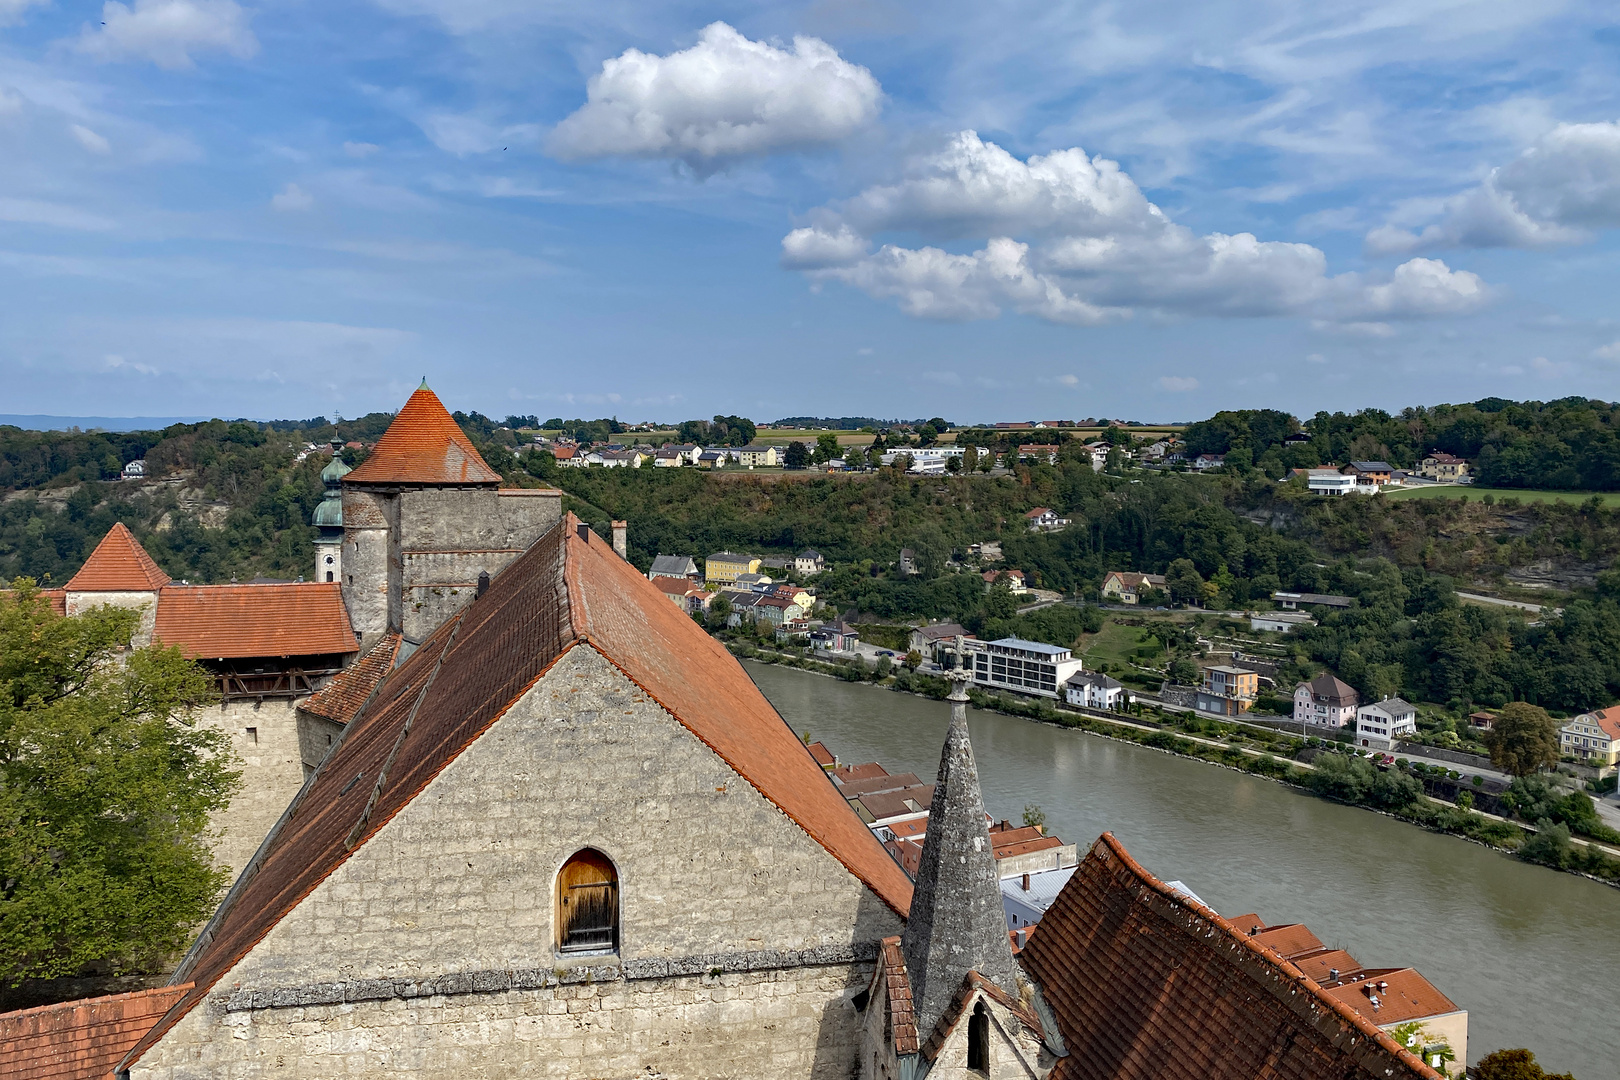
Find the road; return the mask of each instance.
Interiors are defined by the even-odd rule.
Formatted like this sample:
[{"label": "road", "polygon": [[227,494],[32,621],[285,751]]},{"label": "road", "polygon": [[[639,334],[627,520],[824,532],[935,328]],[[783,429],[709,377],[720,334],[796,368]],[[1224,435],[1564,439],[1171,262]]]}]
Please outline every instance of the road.
[{"label": "road", "polygon": [[[1544,610],[1543,606],[1525,602],[1513,601],[1500,598],[1459,591],[1456,595],[1462,599],[1488,604],[1514,608],[1536,614],[1541,614]],[[1553,608],[1553,614],[1560,614],[1563,609]]]}]

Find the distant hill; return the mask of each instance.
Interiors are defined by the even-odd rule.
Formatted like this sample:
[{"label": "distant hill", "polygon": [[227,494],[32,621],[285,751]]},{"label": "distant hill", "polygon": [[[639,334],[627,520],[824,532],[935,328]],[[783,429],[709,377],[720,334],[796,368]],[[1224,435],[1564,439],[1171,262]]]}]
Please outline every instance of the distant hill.
[{"label": "distant hill", "polygon": [[0,426],[12,426],[31,431],[48,431],[73,429],[118,432],[160,430],[175,423],[199,423],[211,418],[203,416],[143,417],[64,416],[43,414],[0,414]]}]

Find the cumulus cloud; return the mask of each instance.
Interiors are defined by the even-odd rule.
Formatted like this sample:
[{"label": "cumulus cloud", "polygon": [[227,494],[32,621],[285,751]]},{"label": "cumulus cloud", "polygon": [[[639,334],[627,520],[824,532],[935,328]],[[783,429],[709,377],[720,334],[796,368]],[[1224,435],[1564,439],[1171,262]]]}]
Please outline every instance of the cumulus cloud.
[{"label": "cumulus cloud", "polygon": [[42,5],[47,0],[0,0],[0,25],[8,25],[19,21],[29,7]]},{"label": "cumulus cloud", "polygon": [[1194,377],[1178,376],[1162,376],[1156,381],[1162,389],[1173,392],[1185,392],[1197,389],[1199,385],[1198,379]]},{"label": "cumulus cloud", "polygon": [[69,131],[83,147],[93,153],[105,155],[111,152],[111,146],[107,139],[98,133],[79,124],[73,124],[69,126]]},{"label": "cumulus cloud", "polygon": [[313,197],[296,183],[289,182],[281,192],[272,197],[270,201],[273,209],[280,212],[292,212],[308,210],[314,205]]},{"label": "cumulus cloud", "polygon": [[618,156],[682,160],[704,173],[732,159],[827,145],[847,137],[877,116],[881,95],[880,85],[867,69],[845,61],[828,43],[814,37],[796,37],[790,50],[750,40],[722,21],[705,27],[696,46],[661,57],[632,49],[604,62],[601,72],[589,79],[586,104],[559,123],[550,136],[549,152],[562,159],[581,159]]},{"label": "cumulus cloud", "polygon": [[1598,348],[1593,351],[1593,357],[1599,359],[1615,361],[1620,361],[1620,340]]},{"label": "cumulus cloud", "polygon": [[1587,241],[1597,229],[1620,227],[1620,123],[1559,124],[1510,163],[1494,170],[1477,186],[1446,200],[1437,220],[1416,232],[1390,223],[1369,232],[1366,247],[1372,254],[1403,254],[1419,250],[1495,247],[1537,248]]},{"label": "cumulus cloud", "polygon": [[[822,207],[783,239],[782,263],[815,279],[845,282],[918,317],[961,320],[997,317],[1004,308],[1062,323],[1088,325],[1129,317],[1139,309],[1165,315],[1308,316],[1330,323],[1426,317],[1467,311],[1485,302],[1489,291],[1478,277],[1435,260],[1413,259],[1377,282],[1355,274],[1328,275],[1325,254],[1311,245],[1260,240],[1250,233],[1200,235],[1170,220],[1116,163],[1074,148],[1021,160],[970,130],[954,135],[941,149],[914,160],[901,181],[869,188],[842,204]],[[984,246],[966,255],[928,244],[912,247],[890,242],[873,249],[874,235],[899,231],[942,242],[970,238]]]},{"label": "cumulus cloud", "polygon": [[146,59],[168,70],[193,67],[193,52],[222,51],[242,60],[255,56],[259,45],[248,24],[249,16],[234,0],[136,0],[133,9],[115,0],[110,0],[103,7],[100,28],[86,27],[76,43],[79,50],[100,60]]}]

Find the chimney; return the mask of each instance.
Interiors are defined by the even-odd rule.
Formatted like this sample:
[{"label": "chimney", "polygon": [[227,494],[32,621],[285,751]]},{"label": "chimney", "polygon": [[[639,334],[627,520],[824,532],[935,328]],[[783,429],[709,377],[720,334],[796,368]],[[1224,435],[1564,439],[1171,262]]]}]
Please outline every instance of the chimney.
[{"label": "chimney", "polygon": [[1017,931],[1017,946],[1020,951],[1027,945],[1029,927],[1020,927]]},{"label": "chimney", "polygon": [[621,559],[628,561],[627,550],[627,522],[622,520],[613,520],[611,524],[612,546]]},{"label": "chimney", "polygon": [[917,1030],[932,1032],[951,1003],[969,971],[975,971],[1015,997],[1020,991],[1001,899],[1000,884],[967,723],[969,672],[958,669],[946,673],[951,684],[951,719],[943,750],[915,883],[914,896],[902,940],[902,950],[911,987]]},{"label": "chimney", "polygon": [[589,543],[590,531],[588,524],[581,522],[577,524],[577,535],[580,540]]},{"label": "chimney", "polygon": [[1030,891],[1030,874],[1026,872],[1022,874],[1021,885],[1023,891]]},{"label": "chimney", "polygon": [[490,577],[487,571],[480,571],[477,579],[476,592],[476,596],[480,597],[484,595],[488,588],[490,583]]}]

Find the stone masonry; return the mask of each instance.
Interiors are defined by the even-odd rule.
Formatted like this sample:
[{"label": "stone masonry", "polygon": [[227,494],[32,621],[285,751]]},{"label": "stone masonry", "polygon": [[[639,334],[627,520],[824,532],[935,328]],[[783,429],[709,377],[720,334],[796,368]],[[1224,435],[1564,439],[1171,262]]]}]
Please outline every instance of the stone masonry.
[{"label": "stone masonry", "polygon": [[[508,1077],[538,1068],[548,1075],[607,1077],[847,1077],[855,1070],[859,1017],[849,1000],[869,983],[876,941],[900,931],[901,919],[827,851],[592,648],[580,644],[564,655],[524,696],[260,940],[203,1001],[136,1062],[131,1077],[148,1080],[230,1077]],[[587,845],[607,854],[620,874],[620,948],[617,956],[562,956],[553,949],[553,888],[559,866]]]}]

